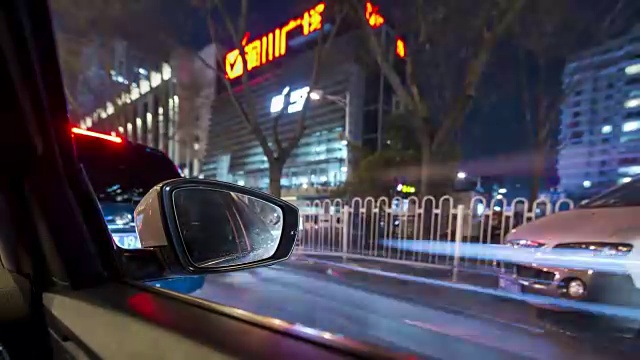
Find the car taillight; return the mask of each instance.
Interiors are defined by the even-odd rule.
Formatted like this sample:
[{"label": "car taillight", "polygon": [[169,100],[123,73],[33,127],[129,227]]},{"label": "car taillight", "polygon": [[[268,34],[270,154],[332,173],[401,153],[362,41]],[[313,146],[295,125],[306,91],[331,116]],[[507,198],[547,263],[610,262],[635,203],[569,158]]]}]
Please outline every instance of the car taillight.
[{"label": "car taillight", "polygon": [[73,127],[71,130],[72,134],[78,134],[82,135],[95,137],[110,141],[116,143],[123,143],[123,139],[117,136],[114,136],[95,132],[82,129],[81,128]]}]

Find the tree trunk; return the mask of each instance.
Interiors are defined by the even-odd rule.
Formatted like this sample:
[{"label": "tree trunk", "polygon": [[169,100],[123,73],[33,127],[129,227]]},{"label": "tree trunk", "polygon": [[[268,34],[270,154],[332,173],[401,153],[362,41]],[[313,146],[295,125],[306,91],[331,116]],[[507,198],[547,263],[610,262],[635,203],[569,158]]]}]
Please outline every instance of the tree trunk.
[{"label": "tree trunk", "polygon": [[428,137],[422,137],[420,142],[421,144],[421,154],[420,177],[420,196],[427,196],[431,194],[429,194],[431,182],[431,171],[432,155],[431,142]]},{"label": "tree trunk", "polygon": [[276,197],[281,198],[281,181],[284,164],[285,163],[281,161],[276,160],[269,163],[269,190],[270,194]]}]

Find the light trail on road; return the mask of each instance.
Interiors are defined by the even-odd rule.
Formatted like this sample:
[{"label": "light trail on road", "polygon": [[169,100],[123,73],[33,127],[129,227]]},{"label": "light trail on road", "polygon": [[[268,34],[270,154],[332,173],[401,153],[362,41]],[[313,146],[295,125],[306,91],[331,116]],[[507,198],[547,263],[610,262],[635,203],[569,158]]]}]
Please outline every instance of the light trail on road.
[{"label": "light trail on road", "polygon": [[[594,350],[580,340],[523,326],[442,311],[431,307],[376,293],[369,289],[337,283],[326,275],[312,275],[306,272],[293,270],[285,263],[278,266],[249,270],[237,273],[209,275],[203,288],[192,295],[204,299],[239,308],[262,315],[280,319],[294,324],[298,323],[311,328],[391,348],[400,351],[408,351],[441,358],[478,358],[511,359],[515,358],[562,359],[578,356],[583,359],[604,359],[611,355],[610,351]],[[379,276],[369,284],[372,289],[381,281]],[[411,291],[411,288],[401,287],[397,291]],[[449,298],[436,299],[447,304]],[[502,306],[499,301],[494,306]],[[414,286],[423,286],[417,282]],[[467,295],[473,297],[473,291]]]},{"label": "light trail on road", "polygon": [[[520,263],[534,263],[542,266],[581,269],[588,269],[611,273],[626,273],[640,268],[640,261],[629,257],[619,256],[595,255],[587,250],[539,248],[535,249],[527,248],[516,248],[504,245],[466,243],[462,242],[458,254],[462,258],[477,260],[498,261]],[[408,240],[380,240],[383,246],[411,253],[421,253],[436,256],[456,256],[454,241]]]}]

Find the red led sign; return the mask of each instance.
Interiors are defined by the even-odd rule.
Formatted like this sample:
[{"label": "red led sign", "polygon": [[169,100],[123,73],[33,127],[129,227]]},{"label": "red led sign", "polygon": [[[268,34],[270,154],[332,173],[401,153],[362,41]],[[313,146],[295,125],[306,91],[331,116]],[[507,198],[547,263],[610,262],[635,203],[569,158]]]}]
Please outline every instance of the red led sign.
[{"label": "red led sign", "polygon": [[[325,9],[325,3],[321,2],[312,8],[304,12],[302,16],[290,20],[283,26],[278,28],[259,38],[249,42],[249,33],[246,33],[241,43],[244,48],[245,57],[243,62],[240,50],[236,48],[225,55],[225,72],[228,79],[233,79],[241,76],[245,71],[250,71],[283,56],[287,53],[288,35],[299,28],[301,29],[302,36],[306,36],[318,30],[322,29],[323,23],[323,13]],[[378,7],[367,2],[365,6],[365,16],[369,24],[373,28],[377,28],[383,25],[385,21],[384,17],[380,15]],[[405,56],[400,54],[396,45],[396,51],[401,58]]]},{"label": "red led sign", "polygon": [[396,40],[396,53],[400,58],[404,58],[406,54],[405,53],[405,44],[403,40],[399,38],[397,39]]}]

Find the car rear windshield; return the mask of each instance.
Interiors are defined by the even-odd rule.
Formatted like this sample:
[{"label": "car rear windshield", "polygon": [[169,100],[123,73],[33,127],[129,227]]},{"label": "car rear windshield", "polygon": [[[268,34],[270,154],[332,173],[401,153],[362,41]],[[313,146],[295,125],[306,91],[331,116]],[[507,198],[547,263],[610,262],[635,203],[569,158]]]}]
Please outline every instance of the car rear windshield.
[{"label": "car rear windshield", "polygon": [[142,146],[129,143],[114,143],[106,140],[83,136],[74,136],[77,155],[86,173],[99,201],[103,202],[136,203],[154,186],[163,181],[181,176],[174,163],[159,151]]},{"label": "car rear windshield", "polygon": [[614,188],[599,195],[589,200],[580,206],[580,208],[594,208],[617,207],[623,207],[640,206],[640,179],[634,179],[632,181]]}]

